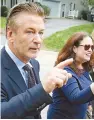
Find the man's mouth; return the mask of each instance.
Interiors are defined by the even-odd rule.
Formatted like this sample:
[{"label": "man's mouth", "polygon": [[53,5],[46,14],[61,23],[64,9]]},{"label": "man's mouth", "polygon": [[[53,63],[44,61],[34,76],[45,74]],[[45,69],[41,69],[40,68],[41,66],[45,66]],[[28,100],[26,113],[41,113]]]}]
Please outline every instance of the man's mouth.
[{"label": "man's mouth", "polygon": [[28,50],[33,50],[36,51],[40,49],[38,48],[31,48]]}]

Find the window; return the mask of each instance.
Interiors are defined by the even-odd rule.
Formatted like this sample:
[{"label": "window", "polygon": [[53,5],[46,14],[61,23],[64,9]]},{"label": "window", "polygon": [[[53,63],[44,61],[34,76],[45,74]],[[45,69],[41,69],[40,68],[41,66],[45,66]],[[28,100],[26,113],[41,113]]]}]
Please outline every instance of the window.
[{"label": "window", "polygon": [[1,4],[3,7],[3,0],[1,0]]},{"label": "window", "polygon": [[74,5],[73,10],[75,10],[75,2]]},{"label": "window", "polygon": [[72,8],[73,4],[71,2],[70,4],[70,11],[72,11]]},{"label": "window", "polygon": [[6,0],[1,0],[1,4],[2,6],[6,6]]},{"label": "window", "polygon": [[11,0],[11,7],[13,7],[16,3],[17,5],[17,0]]},{"label": "window", "polygon": [[26,2],[31,2],[33,0],[26,0]]}]

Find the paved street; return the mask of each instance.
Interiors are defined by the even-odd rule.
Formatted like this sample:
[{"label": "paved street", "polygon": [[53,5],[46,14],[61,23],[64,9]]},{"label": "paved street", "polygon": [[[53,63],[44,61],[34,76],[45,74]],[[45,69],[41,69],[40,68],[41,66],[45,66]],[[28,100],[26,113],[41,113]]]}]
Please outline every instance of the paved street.
[{"label": "paved street", "polygon": [[[46,19],[45,25],[46,27],[44,34],[44,38],[49,36],[54,33],[58,31],[66,29],[73,26],[76,26],[84,24],[91,23],[91,22],[85,20],[81,20],[71,19],[61,18],[63,19]],[[2,40],[0,41],[1,45],[4,45],[6,40],[4,36],[2,36]]]},{"label": "paved street", "polygon": [[[46,37],[56,32],[57,31],[63,30],[72,26],[75,26],[83,24],[90,23],[90,22],[82,20],[65,19],[64,19],[50,19],[46,20],[46,29],[44,35],[44,37]],[[42,80],[46,73],[53,67],[58,53],[57,52],[49,51],[41,50],[38,57],[37,58],[37,59],[40,63],[41,67],[40,70],[40,74],[41,80]],[[4,45],[6,41],[5,35],[4,37],[2,34],[0,41],[1,45],[0,47],[1,49]],[[47,118],[46,115],[48,107],[48,105],[42,112],[42,118],[45,119]]]},{"label": "paved street", "polygon": [[45,25],[46,23],[46,29],[44,35],[44,37],[47,37],[56,32],[59,31],[66,29],[73,26],[76,26],[84,24],[91,23],[91,22],[84,20],[70,19],[63,18],[59,19],[47,19]]}]

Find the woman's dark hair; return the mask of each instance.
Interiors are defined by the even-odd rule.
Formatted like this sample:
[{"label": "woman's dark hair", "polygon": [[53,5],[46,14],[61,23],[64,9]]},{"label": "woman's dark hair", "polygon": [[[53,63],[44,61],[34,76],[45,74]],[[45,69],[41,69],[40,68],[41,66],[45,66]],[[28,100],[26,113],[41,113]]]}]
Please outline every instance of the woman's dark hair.
[{"label": "woman's dark hair", "polygon": [[91,56],[90,61],[89,63],[91,68],[94,67],[94,50]]},{"label": "woman's dark hair", "polygon": [[[78,47],[80,43],[85,37],[89,36],[90,37],[88,33],[84,32],[79,32],[75,33],[68,39],[66,43],[61,50],[58,55],[55,65],[56,65],[65,60],[69,58],[74,58],[75,59],[74,55],[75,57],[75,54],[73,51],[73,47],[75,46]],[[87,62],[82,65],[87,69],[88,63],[90,62]]]}]

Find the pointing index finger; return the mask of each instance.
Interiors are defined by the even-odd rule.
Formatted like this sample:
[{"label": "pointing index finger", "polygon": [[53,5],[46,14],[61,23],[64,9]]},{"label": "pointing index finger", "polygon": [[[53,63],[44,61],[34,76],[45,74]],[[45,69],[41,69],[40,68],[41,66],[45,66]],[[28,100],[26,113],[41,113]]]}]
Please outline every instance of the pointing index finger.
[{"label": "pointing index finger", "polygon": [[69,65],[73,63],[73,58],[69,58],[71,59],[68,59],[62,62],[55,66],[58,68],[63,69],[64,67]]}]

